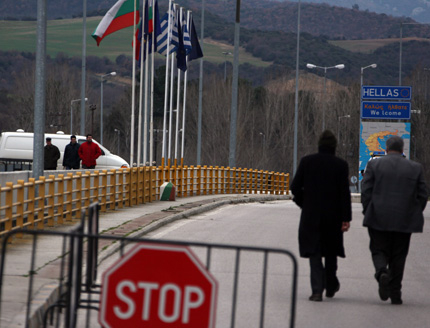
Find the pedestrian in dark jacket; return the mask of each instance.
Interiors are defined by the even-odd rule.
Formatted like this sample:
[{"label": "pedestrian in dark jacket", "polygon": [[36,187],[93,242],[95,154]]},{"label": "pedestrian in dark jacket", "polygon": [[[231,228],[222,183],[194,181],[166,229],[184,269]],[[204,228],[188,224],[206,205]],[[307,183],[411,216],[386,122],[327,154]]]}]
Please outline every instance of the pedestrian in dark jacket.
[{"label": "pedestrian in dark jacket", "polygon": [[96,160],[102,153],[100,148],[97,144],[92,141],[92,135],[88,134],[86,138],[87,141],[80,145],[79,150],[78,148],[78,153],[82,161],[82,168],[87,169],[94,169],[96,165]]},{"label": "pedestrian in dark jacket", "polygon": [[[347,162],[335,156],[335,151],[337,142],[334,134],[327,130],[322,133],[318,142],[318,153],[303,157],[291,185],[291,190],[294,196],[293,201],[302,209],[299,228],[299,244],[300,256],[310,260],[311,282],[312,294],[309,299],[313,301],[322,301],[322,295],[325,288],[327,297],[332,297],[340,288],[340,284],[336,274],[337,270],[337,257],[345,257],[343,242],[343,233],[349,229],[351,218],[351,202],[348,178],[348,166]],[[324,264],[322,258],[326,259]]]},{"label": "pedestrian in dark jacket", "polygon": [[57,162],[60,157],[60,153],[58,147],[57,147],[51,143],[52,139],[50,137],[46,137],[46,144],[44,148],[44,170],[56,170],[57,166]]},{"label": "pedestrian in dark jacket", "polygon": [[404,144],[403,140],[397,136],[393,136],[386,141],[387,155],[376,160],[368,162],[362,186],[361,201],[362,199],[364,218],[363,225],[368,228],[370,239],[370,249],[375,270],[375,277],[378,282],[380,299],[384,301],[390,298],[392,304],[402,304],[401,291],[403,274],[410,243],[411,233],[422,232],[424,223],[423,211],[426,207],[428,196],[422,165],[402,157]]},{"label": "pedestrian in dark jacket", "polygon": [[79,147],[79,143],[77,143],[76,136],[72,134],[71,138],[71,142],[67,145],[66,145],[63,158],[63,167],[67,170],[75,169],[79,169],[80,167],[80,158],[78,152]]}]

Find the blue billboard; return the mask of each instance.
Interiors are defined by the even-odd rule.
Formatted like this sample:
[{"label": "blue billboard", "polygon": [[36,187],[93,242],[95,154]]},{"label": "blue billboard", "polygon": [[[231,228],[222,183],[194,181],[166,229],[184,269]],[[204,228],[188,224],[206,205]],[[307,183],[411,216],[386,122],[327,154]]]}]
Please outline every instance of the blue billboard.
[{"label": "blue billboard", "polygon": [[361,95],[363,99],[378,100],[376,99],[395,100],[411,100],[411,86],[362,86]]},{"label": "blue billboard", "polygon": [[361,110],[361,118],[364,119],[410,119],[411,115],[411,102],[390,102],[362,101]]}]

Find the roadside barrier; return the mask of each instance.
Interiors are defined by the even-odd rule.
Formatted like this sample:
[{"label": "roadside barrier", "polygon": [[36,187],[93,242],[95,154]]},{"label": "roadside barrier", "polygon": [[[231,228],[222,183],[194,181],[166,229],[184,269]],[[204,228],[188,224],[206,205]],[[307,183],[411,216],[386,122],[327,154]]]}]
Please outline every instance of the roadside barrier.
[{"label": "roadside barrier", "polygon": [[[113,170],[69,171],[65,174],[52,175],[38,179],[18,180],[16,184],[9,182],[4,186],[0,186],[0,236],[15,229],[42,229],[62,224],[80,216],[81,210],[88,208],[91,203],[97,201],[100,205],[100,211],[105,212],[159,200],[159,188],[165,182],[170,182],[175,185],[178,197],[186,197],[198,195],[225,194],[289,194],[289,174],[250,169],[200,166],[167,166],[161,167],[147,166]],[[17,233],[16,238],[23,235]]]}]

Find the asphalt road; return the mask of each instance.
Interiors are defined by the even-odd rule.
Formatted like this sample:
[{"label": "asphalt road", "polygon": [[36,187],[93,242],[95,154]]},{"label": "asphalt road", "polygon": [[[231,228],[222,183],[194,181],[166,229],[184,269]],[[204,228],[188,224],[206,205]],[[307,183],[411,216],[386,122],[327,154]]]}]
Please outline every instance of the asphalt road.
[{"label": "asphalt road", "polygon": [[[373,277],[373,268],[368,247],[369,239],[366,229],[362,227],[361,205],[356,203],[353,206],[353,219],[350,231],[345,234],[345,245],[347,257],[339,260],[338,274],[341,284],[341,289],[333,299],[325,299],[320,303],[307,301],[311,293],[308,260],[299,258],[299,272],[296,319],[296,327],[325,327],[329,328],[342,327],[388,327],[392,328],[409,327],[430,327],[430,237],[430,207],[425,212],[426,221],[424,234],[413,234],[403,284],[403,305],[398,306],[379,300],[376,282]],[[297,234],[300,211],[291,200],[226,206],[188,219],[175,222],[148,235],[151,238],[247,245],[288,249],[298,256]],[[276,255],[269,263],[269,283],[265,316],[265,327],[286,327],[289,317],[291,266],[288,260]],[[259,309],[260,272],[257,268],[262,262],[258,255],[246,254],[242,257],[245,262],[241,268],[237,314],[235,323],[237,327],[258,327]],[[214,274],[220,283],[216,327],[223,328],[230,326],[231,310],[231,294],[232,284],[229,275],[233,255],[226,253],[218,255]],[[203,260],[205,254],[198,254]]]}]

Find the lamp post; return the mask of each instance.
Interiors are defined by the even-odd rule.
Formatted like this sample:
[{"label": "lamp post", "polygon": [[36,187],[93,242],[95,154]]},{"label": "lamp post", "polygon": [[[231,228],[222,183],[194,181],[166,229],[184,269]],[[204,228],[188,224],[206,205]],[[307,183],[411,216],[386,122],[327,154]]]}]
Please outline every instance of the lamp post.
[{"label": "lamp post", "polygon": [[428,74],[425,74],[425,99],[427,103],[428,100],[428,75],[430,71],[430,68],[424,68],[424,71]]},{"label": "lamp post", "polygon": [[264,133],[263,132],[259,132],[259,136],[260,134],[263,138],[263,165],[265,162],[265,158],[266,158],[265,154],[266,144],[266,137]]},{"label": "lamp post", "polygon": [[120,130],[115,128],[114,131],[117,132],[117,155],[119,155],[120,149]]},{"label": "lamp post", "polygon": [[343,118],[349,118],[352,116],[348,115],[346,115],[338,117],[338,136],[337,141],[338,139],[338,144],[340,144],[340,120]]},{"label": "lamp post", "polygon": [[296,55],[296,66],[295,99],[294,123],[293,152],[293,175],[295,175],[297,167],[297,161],[298,139],[298,108],[299,96],[298,98],[299,90],[299,60],[300,38],[300,19],[301,5],[301,1],[299,0],[298,3],[297,27]]},{"label": "lamp post", "polygon": [[[326,67],[319,66],[312,64],[308,63],[306,66],[310,69],[319,68],[324,70],[324,98],[327,96],[326,95],[326,73],[328,69],[336,68],[337,69],[342,69],[346,66],[343,64],[339,64],[334,66]],[[324,100],[323,109],[323,118],[322,129],[324,132],[325,128],[325,103],[326,103],[325,99]]]},{"label": "lamp post", "polygon": [[[364,67],[361,67],[361,74],[360,85],[362,88],[363,84],[363,73],[365,69],[370,68],[376,68],[377,66],[377,64],[375,63]],[[361,90],[360,88],[360,92],[361,94]]]},{"label": "lamp post", "polygon": [[101,86],[101,103],[100,122],[100,142],[103,146],[103,82],[105,81],[104,78],[108,76],[116,76],[116,72],[110,72],[110,73],[102,75],[100,78]]},{"label": "lamp post", "polygon": [[[360,98],[359,121],[359,131],[361,131],[362,120],[361,120],[362,100],[362,96],[361,96],[363,84],[363,78],[364,70],[368,68],[376,68],[378,64],[374,63],[373,64],[363,67],[361,67],[360,84]],[[361,191],[361,185],[360,181],[361,181],[360,177],[360,173],[359,171],[357,175],[359,177],[358,190],[360,193]],[[361,138],[361,133],[359,136],[360,140]],[[360,165],[358,169],[360,171]]]},{"label": "lamp post", "polygon": [[[76,99],[71,101],[70,118],[70,133],[72,136],[73,132],[73,103],[76,102],[81,101],[81,99]],[[88,98],[84,98],[85,102],[89,99]]]},{"label": "lamp post", "polygon": [[224,70],[224,81],[226,81],[227,72],[226,68],[227,58],[226,60],[227,55],[232,55],[232,53],[230,52],[222,52],[223,55],[224,53],[225,58],[224,64],[225,63],[224,67],[225,65]]}]

